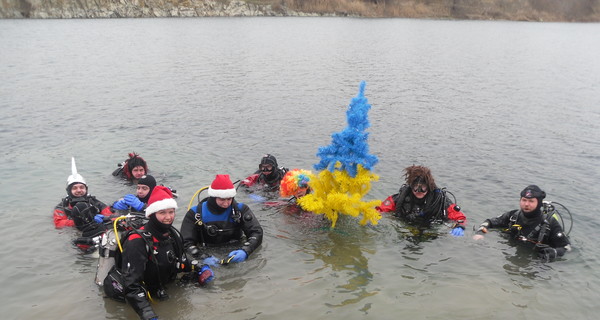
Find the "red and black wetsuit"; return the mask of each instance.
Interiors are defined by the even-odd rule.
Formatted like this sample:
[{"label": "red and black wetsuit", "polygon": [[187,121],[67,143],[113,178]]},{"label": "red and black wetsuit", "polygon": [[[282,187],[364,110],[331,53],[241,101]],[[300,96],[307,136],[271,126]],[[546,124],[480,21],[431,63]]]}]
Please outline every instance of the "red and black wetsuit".
[{"label": "red and black wetsuit", "polygon": [[445,222],[450,220],[455,221],[456,226],[464,228],[467,218],[460,210],[456,210],[457,206],[445,195],[445,191],[439,189],[435,189],[427,193],[423,199],[416,198],[411,191],[410,185],[403,185],[397,194],[392,195],[382,202],[382,204],[376,208],[379,212],[391,212],[399,218],[411,224],[421,227],[429,227],[434,221]]}]

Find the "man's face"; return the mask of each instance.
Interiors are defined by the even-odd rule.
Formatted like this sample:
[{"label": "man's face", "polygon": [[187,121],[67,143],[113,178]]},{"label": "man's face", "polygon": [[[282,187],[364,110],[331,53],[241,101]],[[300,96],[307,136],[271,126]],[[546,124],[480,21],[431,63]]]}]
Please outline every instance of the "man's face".
[{"label": "man's face", "polygon": [[529,198],[521,197],[520,202],[520,208],[523,212],[528,213],[529,213],[535,210],[538,204],[538,202],[537,198]]},{"label": "man's face", "polygon": [[71,188],[71,194],[75,197],[82,197],[86,195],[87,193],[87,188],[84,184],[80,183],[76,183],[78,184],[74,184]]}]

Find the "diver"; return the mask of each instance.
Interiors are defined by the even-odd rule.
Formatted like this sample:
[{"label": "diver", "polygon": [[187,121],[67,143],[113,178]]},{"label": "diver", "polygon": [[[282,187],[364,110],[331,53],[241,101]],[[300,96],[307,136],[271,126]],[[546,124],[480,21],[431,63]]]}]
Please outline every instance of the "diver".
[{"label": "diver", "polygon": [[[215,178],[208,189],[208,197],[200,201],[197,205],[190,208],[186,214],[182,223],[181,229],[184,245],[188,253],[203,260],[205,264],[212,265],[243,262],[262,244],[263,230],[259,222],[251,210],[246,204],[235,202],[236,190],[228,174],[217,174]],[[213,247],[216,246],[233,246],[238,248],[228,253],[227,258],[220,260],[204,251],[205,247]]]},{"label": "diver", "polygon": [[125,195],[122,199],[116,201],[113,205],[113,209],[118,210],[130,210],[134,212],[143,212],[146,207],[153,190],[156,186],[156,181],[154,177],[150,175],[144,175],[137,181],[136,195],[130,194]]},{"label": "diver", "polygon": [[111,174],[114,176],[118,176],[134,183],[144,175],[148,174],[148,167],[146,161],[136,153],[134,152],[128,154],[128,159],[123,162],[118,164],[118,168]]},{"label": "diver", "polygon": [[444,189],[439,189],[436,185],[433,177],[429,168],[422,166],[417,166],[413,165],[404,169],[406,183],[402,185],[398,193],[390,196],[385,200],[376,209],[380,212],[391,212],[395,216],[411,225],[419,228],[419,230],[430,227],[432,223],[446,223],[450,222],[451,234],[454,236],[464,236],[464,231],[466,222],[466,218],[459,208],[447,195],[448,192]]},{"label": "diver", "polygon": [[536,185],[530,185],[521,191],[520,196],[520,209],[512,210],[494,218],[487,219],[477,228],[473,239],[478,240],[484,238],[483,234],[487,233],[489,228],[505,228],[510,235],[510,240],[530,245],[537,253],[542,260],[548,262],[552,261],[559,257],[563,256],[566,252],[571,250],[570,242],[555,214],[549,214],[546,209],[546,205],[543,200],[547,194]]},{"label": "diver", "polygon": [[275,192],[279,190],[280,182],[288,169],[284,167],[279,167],[276,159],[272,154],[267,154],[262,157],[258,168],[260,169],[240,182],[240,186],[248,188],[253,187],[253,189],[260,190],[267,192]]},{"label": "diver", "polygon": [[[93,196],[88,194],[88,187],[83,177],[77,171],[75,160],[76,159],[72,158],[72,174],[68,177],[66,189],[67,193],[67,197],[63,198],[60,203],[56,205],[53,213],[54,227],[59,228],[75,226],[78,230],[82,231],[82,237],[93,237],[102,234],[106,229],[103,223],[106,220],[113,214],[109,206],[98,200]],[[83,250],[87,250],[90,246],[86,244],[76,244]]]},{"label": "diver", "polygon": [[177,205],[170,190],[163,186],[156,186],[150,197],[145,213],[148,222],[137,231],[129,233],[124,240],[123,249],[120,259],[106,277],[103,284],[105,293],[109,297],[119,301],[125,300],[134,309],[141,319],[159,319],[150,303],[153,299],[164,300],[169,299],[165,285],[175,280],[179,273],[196,272],[199,283],[211,281],[213,274],[209,266],[202,266],[199,271],[195,271],[192,261],[188,260],[183,248],[183,242],[178,232],[172,225],[175,218],[175,212]]}]

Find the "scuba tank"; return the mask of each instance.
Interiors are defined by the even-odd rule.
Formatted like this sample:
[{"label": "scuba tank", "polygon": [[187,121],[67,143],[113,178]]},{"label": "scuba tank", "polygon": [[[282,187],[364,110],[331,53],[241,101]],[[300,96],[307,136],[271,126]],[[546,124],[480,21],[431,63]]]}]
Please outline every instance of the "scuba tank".
[{"label": "scuba tank", "polygon": [[118,217],[113,221],[113,228],[108,228],[102,235],[98,242],[99,252],[99,257],[95,281],[96,284],[103,286],[105,279],[110,271],[116,264],[118,259],[120,263],[122,249],[120,241],[127,238],[130,232],[141,227],[146,220],[144,214],[140,213],[129,213],[129,214]]},{"label": "scuba tank", "polygon": [[97,267],[97,270],[95,279],[95,283],[102,286],[105,279],[108,273],[115,264],[115,256],[118,250],[116,236],[114,230],[107,230],[102,236],[100,241],[99,252],[100,255]]}]

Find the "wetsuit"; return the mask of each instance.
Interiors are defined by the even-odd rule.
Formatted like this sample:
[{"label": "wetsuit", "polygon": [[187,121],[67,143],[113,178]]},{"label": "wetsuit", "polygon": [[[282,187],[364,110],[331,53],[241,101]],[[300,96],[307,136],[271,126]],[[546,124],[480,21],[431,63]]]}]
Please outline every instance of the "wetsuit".
[{"label": "wetsuit", "polygon": [[267,175],[264,174],[260,171],[258,171],[253,174],[240,182],[240,186],[249,187],[256,186],[257,188],[267,192],[278,191],[280,186],[280,183],[288,169],[283,167],[274,169],[274,170],[271,174]]},{"label": "wetsuit", "polygon": [[[84,233],[83,236],[94,236],[103,232],[104,231],[103,226],[94,222],[94,216],[99,213],[103,214],[105,216],[110,216],[112,213],[111,209],[107,205],[90,195],[75,198],[70,196],[65,197],[54,209],[53,218],[56,229],[59,228],[75,226]],[[77,209],[73,210],[76,205]],[[84,209],[88,207],[88,211]],[[101,228],[102,230],[95,230]]]},{"label": "wetsuit", "polygon": [[533,244],[539,243],[556,249],[556,256],[560,258],[570,247],[570,242],[568,238],[564,233],[561,225],[553,216],[547,217],[542,213],[540,209],[536,210],[526,215],[520,210],[515,210],[509,211],[497,217],[484,220],[483,227],[487,222],[487,228],[507,228],[506,232],[510,234],[510,239]]},{"label": "wetsuit", "polygon": [[446,196],[445,191],[438,189],[428,192],[423,199],[416,198],[408,185],[403,185],[397,194],[392,195],[382,202],[382,204],[376,208],[379,212],[391,212],[397,217],[413,225],[420,227],[428,227],[435,222],[446,222],[450,220],[455,221],[455,226],[464,228],[466,221],[466,217],[454,203]]},{"label": "wetsuit", "polygon": [[[178,273],[192,271],[183,249],[182,241],[176,231],[170,230],[165,231],[163,226],[151,219],[138,231],[142,234],[136,233],[130,234],[125,243],[120,270],[123,275],[125,299],[133,308],[142,319],[150,319],[157,316],[154,312],[147,297],[146,292],[154,299],[164,300],[168,298],[164,286],[175,279]],[[152,246],[151,251],[148,246]]]},{"label": "wetsuit", "polygon": [[[242,203],[238,203],[234,200],[231,206],[225,209],[216,206],[212,197],[209,197],[202,200],[198,205],[191,208],[186,214],[182,223],[181,230],[185,249],[191,246],[203,247],[204,246],[215,246],[231,244],[241,244],[240,249],[244,250],[248,256],[262,243],[263,234],[263,230],[255,216],[248,206]],[[245,236],[244,243],[241,242]]]}]

